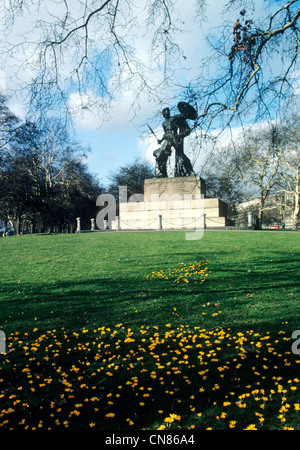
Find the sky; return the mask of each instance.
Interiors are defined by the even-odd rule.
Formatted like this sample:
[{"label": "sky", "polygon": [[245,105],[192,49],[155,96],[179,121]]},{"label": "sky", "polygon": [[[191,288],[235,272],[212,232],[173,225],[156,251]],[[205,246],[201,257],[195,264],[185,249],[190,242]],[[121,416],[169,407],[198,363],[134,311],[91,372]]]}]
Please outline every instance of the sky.
[{"label": "sky", "polygon": [[[147,120],[159,111],[159,105],[155,102],[155,98],[151,101],[146,97],[141,96],[140,108],[136,117],[132,119],[129,110],[135,93],[129,91],[113,101],[113,113],[107,122],[101,123],[98,118],[85,110],[77,112],[74,116],[74,124],[78,141],[90,149],[86,161],[89,170],[97,176],[104,185],[108,183],[111,173],[116,171],[122,166],[132,163],[136,158],[145,159],[154,165],[153,151],[158,147],[155,137],[151,135],[147,126]],[[186,63],[181,75],[187,79],[197,73],[199,63],[208,51],[208,47],[205,36],[208,31],[213,31],[223,22],[222,10],[226,1],[210,0],[206,13],[206,20],[196,24],[194,20],[195,13],[193,0],[175,0],[184,33],[178,37],[186,59]],[[9,102],[10,109],[23,120],[26,116],[26,111],[21,99],[12,95]],[[14,89],[10,75],[3,70],[0,74],[0,91],[12,93]],[[137,51],[142,59],[146,57],[147,37],[141,34],[137,44]],[[158,124],[154,131],[158,137],[162,136],[162,127]],[[187,149],[192,145],[193,135],[185,139]],[[70,100],[75,105],[79,99],[75,92]],[[164,106],[175,107],[180,98],[174,98],[173,104]],[[258,9],[262,8],[262,0],[255,0]],[[20,27],[26,29],[27,24],[23,23],[21,17],[19,21]],[[201,158],[205,157],[200,153],[200,160],[196,162],[197,168],[201,166]],[[236,16],[231,19],[237,20],[239,11],[237,11]],[[49,0],[48,4],[54,3],[53,0]],[[157,76],[153,72],[153,77]]]}]

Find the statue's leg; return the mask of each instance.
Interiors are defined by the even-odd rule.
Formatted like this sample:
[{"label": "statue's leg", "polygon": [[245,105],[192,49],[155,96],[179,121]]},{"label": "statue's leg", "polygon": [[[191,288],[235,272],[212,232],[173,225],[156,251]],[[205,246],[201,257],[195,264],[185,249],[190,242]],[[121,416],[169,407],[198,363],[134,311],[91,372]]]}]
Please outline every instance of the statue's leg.
[{"label": "statue's leg", "polygon": [[184,160],[184,164],[186,171],[188,174],[189,175],[195,175],[195,173],[193,169],[192,165],[189,158],[184,154],[183,156]]},{"label": "statue's leg", "polygon": [[188,157],[184,154],[183,149],[183,145],[182,143],[176,146],[175,163],[175,176],[180,177],[184,176],[195,175],[192,165]]},{"label": "statue's leg", "polygon": [[169,153],[168,152],[164,152],[162,155],[161,160],[161,164],[160,169],[163,177],[168,177],[167,170],[167,163],[169,155]]},{"label": "statue's leg", "polygon": [[169,155],[170,149],[166,142],[164,142],[162,146],[158,149],[153,152],[154,157],[155,156],[156,160],[156,164],[155,171],[156,177],[167,177],[167,168],[166,168]]},{"label": "statue's leg", "polygon": [[175,177],[179,177],[186,176],[184,164],[183,155],[183,143],[180,143],[176,145],[175,150]]}]

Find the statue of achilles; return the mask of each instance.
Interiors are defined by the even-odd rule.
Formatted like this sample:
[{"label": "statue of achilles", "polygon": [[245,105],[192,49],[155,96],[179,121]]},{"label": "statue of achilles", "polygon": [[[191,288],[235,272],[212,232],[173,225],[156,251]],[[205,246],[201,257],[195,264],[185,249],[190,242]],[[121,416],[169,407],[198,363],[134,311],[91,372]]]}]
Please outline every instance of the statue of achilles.
[{"label": "statue of achilles", "polygon": [[165,119],[162,124],[164,132],[163,138],[157,141],[162,146],[153,152],[156,159],[156,177],[167,177],[167,169],[166,167],[168,159],[172,152],[173,147],[175,150],[175,177],[179,177],[195,175],[192,165],[188,157],[184,153],[183,142],[185,137],[189,135],[191,131],[186,119],[196,120],[197,114],[193,107],[187,103],[183,102],[178,103],[179,114],[171,116],[169,107],[163,109],[162,113]]}]

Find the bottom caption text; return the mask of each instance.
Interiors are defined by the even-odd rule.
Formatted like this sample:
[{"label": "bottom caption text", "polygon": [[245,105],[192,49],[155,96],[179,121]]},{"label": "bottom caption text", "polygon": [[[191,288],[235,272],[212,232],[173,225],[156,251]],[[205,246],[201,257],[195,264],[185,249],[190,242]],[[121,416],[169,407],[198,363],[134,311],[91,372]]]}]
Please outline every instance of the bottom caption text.
[{"label": "bottom caption text", "polygon": [[114,433],[105,436],[104,440],[104,444],[111,446],[124,445],[129,446],[133,448],[141,447],[146,445],[151,446],[162,445],[171,446],[169,445],[177,446],[177,445],[190,447],[194,445],[196,442],[194,434],[184,433],[181,434],[177,433],[172,434],[170,433],[159,433],[151,432],[127,436]]}]

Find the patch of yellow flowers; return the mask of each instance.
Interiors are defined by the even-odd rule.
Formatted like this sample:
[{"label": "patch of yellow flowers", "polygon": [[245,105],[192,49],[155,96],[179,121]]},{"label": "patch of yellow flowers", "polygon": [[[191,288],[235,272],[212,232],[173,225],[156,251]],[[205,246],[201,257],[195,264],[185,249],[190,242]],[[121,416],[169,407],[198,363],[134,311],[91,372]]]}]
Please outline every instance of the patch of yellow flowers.
[{"label": "patch of yellow flowers", "polygon": [[269,332],[260,333],[250,330],[236,332],[229,328],[218,328],[211,330],[185,325],[174,327],[169,323],[164,326],[142,326],[133,330],[120,323],[110,327],[84,328],[76,332],[66,330],[41,332],[36,328],[30,332],[10,334],[7,338],[7,354],[0,356],[0,430],[117,429],[121,428],[192,429],[288,429],[299,428],[300,421],[299,382],[299,372],[300,356],[291,354],[289,337],[282,331],[273,337]]},{"label": "patch of yellow flowers", "polygon": [[205,260],[198,261],[187,263],[182,263],[177,267],[173,268],[169,268],[165,271],[161,270],[157,272],[153,271],[150,277],[148,274],[147,278],[158,278],[166,280],[170,280],[177,284],[182,283],[190,283],[190,282],[202,284],[206,279],[208,275],[208,263],[211,261]]}]

